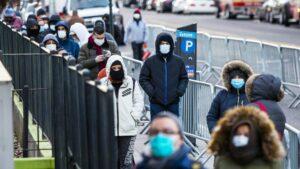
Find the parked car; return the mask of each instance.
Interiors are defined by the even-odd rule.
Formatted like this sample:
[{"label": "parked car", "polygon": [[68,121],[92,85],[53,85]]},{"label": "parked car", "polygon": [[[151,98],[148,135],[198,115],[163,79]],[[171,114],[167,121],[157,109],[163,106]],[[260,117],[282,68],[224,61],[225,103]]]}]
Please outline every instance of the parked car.
[{"label": "parked car", "polygon": [[138,5],[139,3],[139,1],[137,0],[123,0],[123,6],[126,7],[131,7],[131,5]]},{"label": "parked car", "polygon": [[156,3],[156,11],[159,12],[167,12],[167,11],[171,12],[172,10],[172,4],[173,0],[157,0]]},{"label": "parked car", "polygon": [[288,26],[293,23],[299,23],[300,19],[299,20],[300,14],[300,0],[267,0],[263,5],[259,12],[259,19],[262,21],[266,21],[272,23],[279,23]]},{"label": "parked car", "polygon": [[172,3],[172,12],[175,13],[182,13],[184,11],[185,3],[186,5],[186,0],[174,0]]},{"label": "parked car", "polygon": [[263,3],[263,0],[215,0],[217,8],[219,8],[220,9],[216,12],[216,16],[218,19],[221,15],[222,16],[228,19],[234,19],[239,15],[249,16],[250,19],[254,19],[255,16],[259,8],[261,8]]},{"label": "parked car", "polygon": [[149,10],[156,10],[156,1],[158,0],[147,0],[147,2],[146,9]]}]

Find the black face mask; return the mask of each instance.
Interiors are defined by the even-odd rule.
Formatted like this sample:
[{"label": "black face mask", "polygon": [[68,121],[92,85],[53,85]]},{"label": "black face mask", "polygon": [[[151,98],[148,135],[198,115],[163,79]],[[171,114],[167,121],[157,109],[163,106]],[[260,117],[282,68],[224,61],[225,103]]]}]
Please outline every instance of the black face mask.
[{"label": "black face mask", "polygon": [[111,70],[110,73],[110,77],[113,79],[111,80],[118,81],[122,81],[124,78],[124,72],[122,68],[121,70],[117,71]]}]

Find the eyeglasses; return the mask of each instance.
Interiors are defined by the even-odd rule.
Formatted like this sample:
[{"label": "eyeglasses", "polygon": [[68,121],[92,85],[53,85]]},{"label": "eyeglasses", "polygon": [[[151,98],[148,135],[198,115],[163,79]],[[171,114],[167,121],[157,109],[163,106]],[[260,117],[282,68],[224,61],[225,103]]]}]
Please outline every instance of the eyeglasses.
[{"label": "eyeglasses", "polygon": [[160,133],[167,135],[176,135],[180,133],[178,131],[174,131],[169,129],[157,130],[159,129],[150,129],[149,131],[149,135],[152,136],[154,136]]}]

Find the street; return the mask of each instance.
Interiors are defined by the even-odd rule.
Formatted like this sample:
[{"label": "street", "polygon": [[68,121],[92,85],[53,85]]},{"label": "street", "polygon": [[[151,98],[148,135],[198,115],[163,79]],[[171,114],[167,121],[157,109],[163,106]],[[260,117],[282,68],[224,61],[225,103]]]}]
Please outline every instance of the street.
[{"label": "street", "polygon": [[[257,20],[251,20],[243,18],[236,20],[216,19],[214,15],[186,15],[182,14],[162,13],[158,13],[155,11],[150,11],[142,10],[142,16],[148,24],[156,24],[165,26],[171,28],[175,29],[178,27],[194,23],[198,23],[198,31],[210,33],[212,35],[216,35],[229,36],[237,38],[243,38],[256,40],[260,40],[266,42],[271,42],[282,45],[284,44],[289,45],[296,46],[300,46],[300,28],[296,26],[287,27],[277,24],[264,23]],[[132,16],[133,9],[125,8],[121,8],[120,10],[124,17],[125,25]]]}]

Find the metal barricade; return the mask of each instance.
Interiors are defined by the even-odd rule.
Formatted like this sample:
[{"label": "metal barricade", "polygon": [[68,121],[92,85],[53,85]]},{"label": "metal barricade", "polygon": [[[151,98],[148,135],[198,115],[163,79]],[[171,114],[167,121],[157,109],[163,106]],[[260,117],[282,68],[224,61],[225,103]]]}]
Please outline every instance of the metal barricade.
[{"label": "metal barricade", "polygon": [[280,48],[279,46],[265,43],[263,43],[262,46],[262,55],[264,63],[263,66],[263,72],[259,72],[262,73],[267,73],[272,74],[278,77],[282,78],[282,66],[281,61]]},{"label": "metal barricade", "polygon": [[300,131],[287,124],[286,125],[286,126],[284,134],[284,138],[283,142],[287,153],[285,159],[284,164],[284,168],[287,169],[298,169],[299,165],[299,147],[299,141]]},{"label": "metal barricade", "polygon": [[[213,86],[210,84],[203,82],[193,80],[189,80],[189,83],[185,94],[181,101],[183,104],[182,113],[182,117],[184,129],[187,133],[193,134],[202,137],[209,139],[210,138],[210,134],[207,127],[206,120],[206,116],[208,112],[214,95],[213,92]],[[204,99],[205,97],[205,101],[201,101]]]}]

